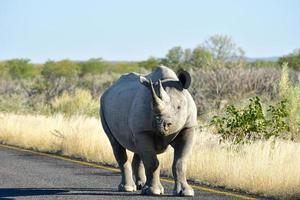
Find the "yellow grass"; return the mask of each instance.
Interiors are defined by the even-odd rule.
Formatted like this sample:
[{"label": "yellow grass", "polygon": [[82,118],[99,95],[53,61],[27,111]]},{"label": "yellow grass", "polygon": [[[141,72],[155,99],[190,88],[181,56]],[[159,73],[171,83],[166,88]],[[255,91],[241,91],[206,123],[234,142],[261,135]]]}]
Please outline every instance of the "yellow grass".
[{"label": "yellow grass", "polygon": [[[300,144],[281,140],[271,141],[262,141],[247,145],[237,147],[230,144],[218,144],[219,138],[212,134],[207,130],[203,130],[202,132],[198,131],[193,152],[190,158],[188,171],[188,175],[190,179],[196,180],[215,185],[224,186],[231,188],[240,189],[253,193],[275,196],[283,198],[300,197]],[[0,142],[27,148],[32,148],[40,151],[53,152],[58,152],[64,155],[75,157],[79,157],[87,160],[116,165],[109,142],[101,128],[100,120],[95,118],[88,118],[81,116],[75,116],[70,118],[66,118],[61,115],[49,117],[37,115],[36,116],[28,115],[0,114]],[[171,147],[167,152],[159,156],[161,161],[162,168],[162,172],[167,175],[171,175],[172,151]]]}]

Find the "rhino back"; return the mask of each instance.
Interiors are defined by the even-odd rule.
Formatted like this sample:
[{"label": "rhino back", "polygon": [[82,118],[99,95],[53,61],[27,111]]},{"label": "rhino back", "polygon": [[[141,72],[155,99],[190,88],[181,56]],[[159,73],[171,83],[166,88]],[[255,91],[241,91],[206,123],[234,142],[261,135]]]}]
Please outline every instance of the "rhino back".
[{"label": "rhino back", "polygon": [[147,76],[146,77],[150,79],[154,82],[158,81],[159,79],[163,80],[165,79],[169,79],[178,80],[178,78],[174,71],[169,68],[168,68],[164,66],[160,66],[156,68],[152,73]]}]

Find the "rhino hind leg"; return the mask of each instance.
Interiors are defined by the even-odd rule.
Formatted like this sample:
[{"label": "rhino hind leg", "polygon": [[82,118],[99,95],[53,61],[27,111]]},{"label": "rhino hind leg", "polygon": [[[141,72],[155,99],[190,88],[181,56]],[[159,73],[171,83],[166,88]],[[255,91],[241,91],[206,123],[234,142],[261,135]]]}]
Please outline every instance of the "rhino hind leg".
[{"label": "rhino hind leg", "polygon": [[133,171],[135,176],[135,181],[137,188],[137,190],[141,190],[142,188],[145,184],[146,180],[145,169],[142,161],[139,155],[135,153],[133,157],[132,164]]},{"label": "rhino hind leg", "polygon": [[101,120],[103,128],[105,132],[108,137],[112,147],[115,158],[118,163],[119,167],[121,171],[121,177],[122,175],[121,181],[118,187],[119,192],[120,191],[131,192],[136,191],[136,186],[133,180],[132,173],[132,169],[130,161],[129,161],[127,156],[126,149],[120,145],[118,141],[115,139],[106,123],[105,119],[101,111]]}]

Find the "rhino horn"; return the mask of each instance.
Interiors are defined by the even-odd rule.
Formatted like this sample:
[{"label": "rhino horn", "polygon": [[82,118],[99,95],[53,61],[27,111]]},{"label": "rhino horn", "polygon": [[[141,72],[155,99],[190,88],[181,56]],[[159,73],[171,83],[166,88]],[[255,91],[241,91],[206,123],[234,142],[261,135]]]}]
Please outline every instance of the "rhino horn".
[{"label": "rhino horn", "polygon": [[162,85],[162,83],[160,79],[159,82],[159,90],[161,98],[164,102],[168,102],[170,99],[169,95],[167,94]]},{"label": "rhino horn", "polygon": [[156,111],[160,111],[163,110],[164,106],[164,102],[159,98],[154,89],[152,80],[150,78],[150,84],[152,96],[153,103],[153,107]]}]

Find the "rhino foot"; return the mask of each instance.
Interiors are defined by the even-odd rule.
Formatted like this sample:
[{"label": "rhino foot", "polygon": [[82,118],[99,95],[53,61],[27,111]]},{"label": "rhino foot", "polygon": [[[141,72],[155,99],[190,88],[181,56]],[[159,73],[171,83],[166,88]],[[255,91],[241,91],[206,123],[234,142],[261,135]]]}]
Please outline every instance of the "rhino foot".
[{"label": "rhino foot", "polygon": [[152,186],[144,185],[141,192],[142,195],[160,195],[164,194],[164,189],[162,185],[154,186]]},{"label": "rhino foot", "polygon": [[145,182],[141,181],[137,181],[136,184],[137,190],[141,190],[145,184]]},{"label": "rhino foot", "polygon": [[137,190],[136,185],[129,185],[119,184],[118,189],[118,191],[123,192],[133,192]]},{"label": "rhino foot", "polygon": [[194,196],[194,191],[189,185],[189,187],[182,189],[182,188],[174,190],[173,193],[174,195],[179,196]]}]

